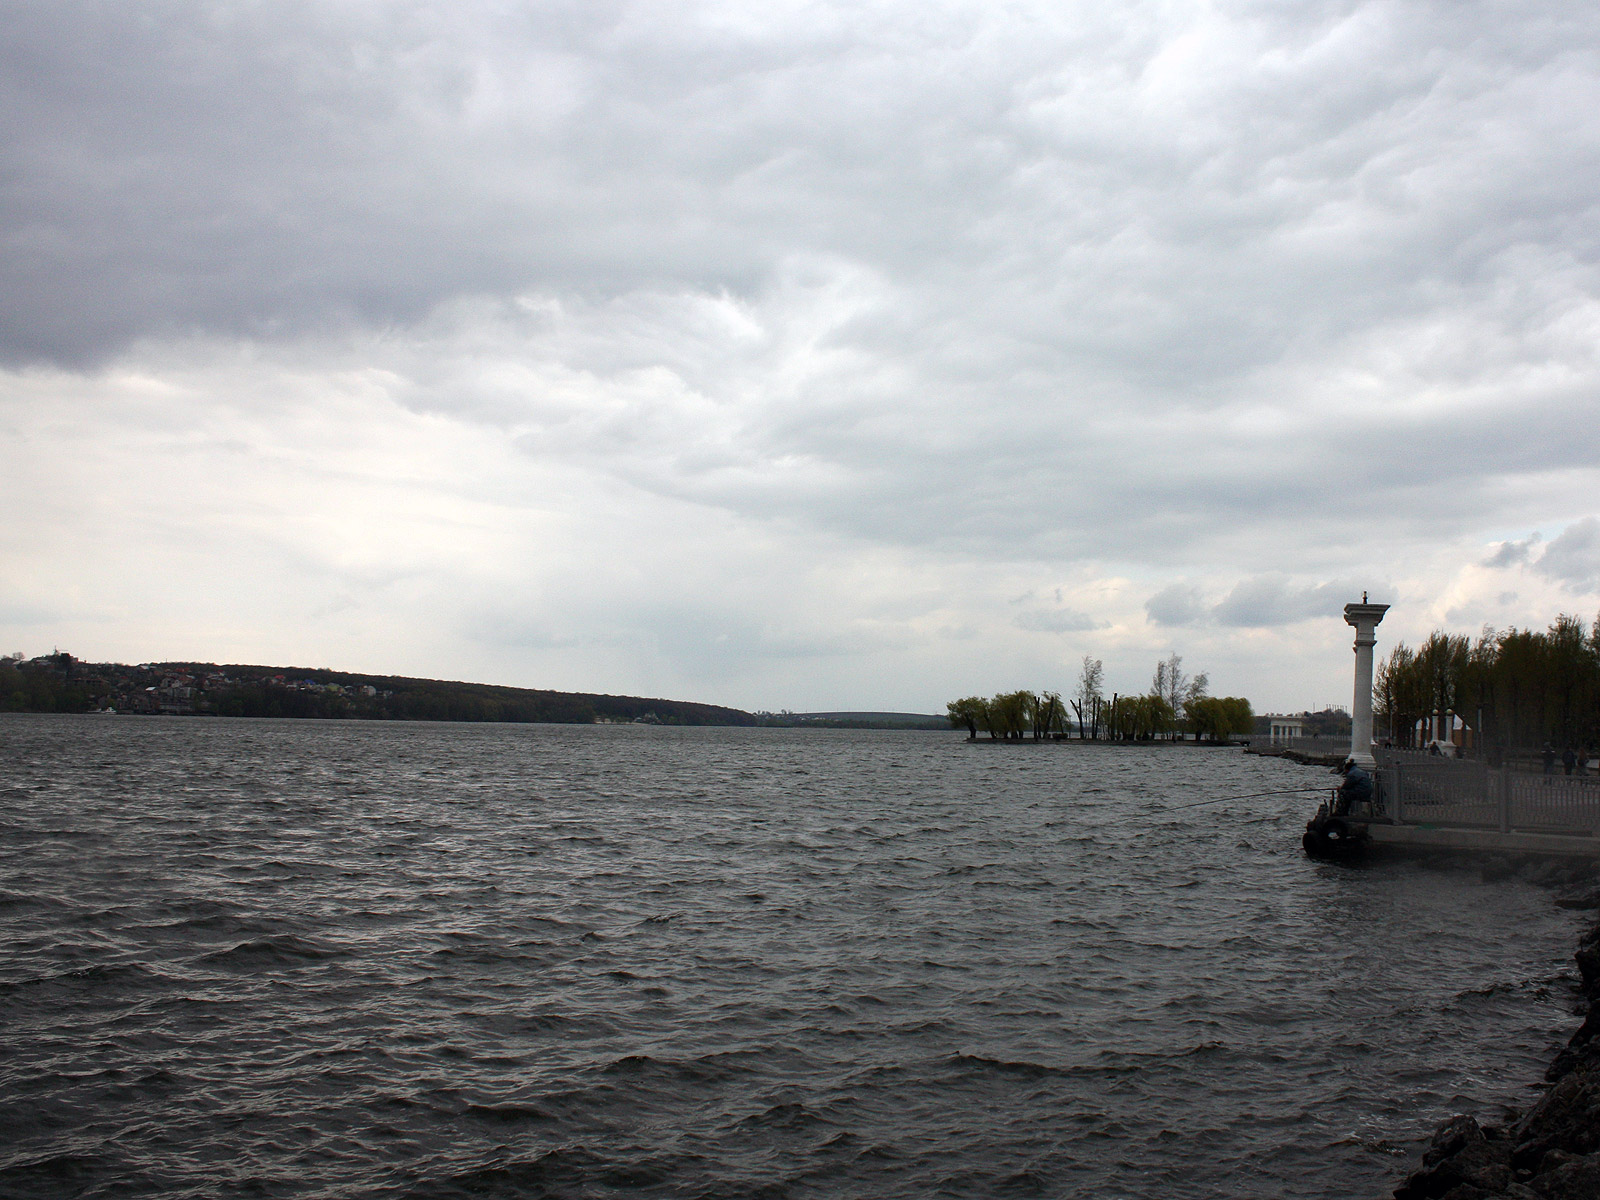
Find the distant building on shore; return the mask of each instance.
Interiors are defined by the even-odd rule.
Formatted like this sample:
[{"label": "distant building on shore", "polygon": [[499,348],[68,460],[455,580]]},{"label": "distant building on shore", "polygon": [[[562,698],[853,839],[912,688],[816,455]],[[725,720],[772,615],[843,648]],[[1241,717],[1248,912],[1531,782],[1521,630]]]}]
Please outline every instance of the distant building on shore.
[{"label": "distant building on shore", "polygon": [[1303,737],[1305,720],[1303,716],[1296,716],[1268,714],[1266,718],[1269,724],[1269,740],[1271,744],[1282,744]]},{"label": "distant building on shore", "polygon": [[1413,746],[1417,749],[1437,749],[1447,756],[1459,757],[1472,749],[1475,741],[1473,729],[1458,715],[1450,711],[1436,712],[1416,720],[1413,727]]}]

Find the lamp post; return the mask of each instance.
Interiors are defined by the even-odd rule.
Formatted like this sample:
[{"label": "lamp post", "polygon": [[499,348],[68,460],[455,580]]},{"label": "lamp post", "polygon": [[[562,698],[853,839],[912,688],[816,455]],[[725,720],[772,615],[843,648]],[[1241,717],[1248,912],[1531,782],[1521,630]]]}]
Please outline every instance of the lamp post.
[{"label": "lamp post", "polygon": [[1355,669],[1350,757],[1363,768],[1371,769],[1375,764],[1371,751],[1372,737],[1372,705],[1373,649],[1376,641],[1375,632],[1389,606],[1368,603],[1365,591],[1361,603],[1345,605],[1343,619],[1357,631],[1354,645]]}]

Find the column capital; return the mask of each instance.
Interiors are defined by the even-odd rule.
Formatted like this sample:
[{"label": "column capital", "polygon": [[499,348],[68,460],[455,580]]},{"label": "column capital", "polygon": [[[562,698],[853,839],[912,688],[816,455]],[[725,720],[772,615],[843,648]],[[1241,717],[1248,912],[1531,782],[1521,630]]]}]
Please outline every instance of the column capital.
[{"label": "column capital", "polygon": [[1359,630],[1364,626],[1371,628],[1379,624],[1390,606],[1385,604],[1351,603],[1344,606],[1344,621]]}]

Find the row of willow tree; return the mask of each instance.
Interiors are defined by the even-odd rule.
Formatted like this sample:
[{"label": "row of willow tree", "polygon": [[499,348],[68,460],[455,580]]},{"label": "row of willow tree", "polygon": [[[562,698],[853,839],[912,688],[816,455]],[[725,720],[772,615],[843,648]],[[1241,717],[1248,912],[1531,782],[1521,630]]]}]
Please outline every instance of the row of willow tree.
[{"label": "row of willow tree", "polygon": [[1587,629],[1579,618],[1562,614],[1546,631],[1485,628],[1476,639],[1435,631],[1415,649],[1400,642],[1377,668],[1374,677],[1374,729],[1397,745],[1412,743],[1417,722],[1436,714],[1453,713],[1474,729],[1476,743],[1487,752],[1525,752],[1545,745],[1580,747],[1600,746],[1600,617]]},{"label": "row of willow tree", "polygon": [[1192,677],[1183,672],[1181,656],[1174,654],[1157,665],[1149,691],[1143,694],[1103,696],[1104,671],[1100,660],[1084,656],[1076,692],[1064,701],[1060,692],[1024,690],[1000,693],[988,698],[973,696],[947,703],[947,714],[953,728],[966,728],[975,739],[981,730],[994,739],[1051,739],[1076,735],[1083,740],[1146,741],[1179,739],[1191,733],[1196,739],[1226,742],[1236,734],[1251,732],[1255,718],[1247,698],[1207,696],[1208,678],[1203,672]]}]

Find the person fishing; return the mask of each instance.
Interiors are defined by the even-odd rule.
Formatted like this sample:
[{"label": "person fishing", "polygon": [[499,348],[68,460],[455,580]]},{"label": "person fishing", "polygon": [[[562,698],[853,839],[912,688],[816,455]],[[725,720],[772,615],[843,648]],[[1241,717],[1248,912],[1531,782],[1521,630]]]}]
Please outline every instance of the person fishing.
[{"label": "person fishing", "polygon": [[1335,815],[1348,815],[1354,805],[1371,803],[1374,791],[1372,776],[1356,763],[1353,757],[1347,757],[1336,770],[1343,778],[1337,792],[1333,811]]}]

